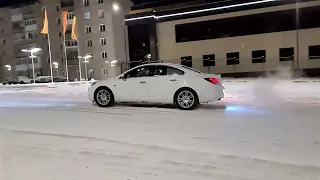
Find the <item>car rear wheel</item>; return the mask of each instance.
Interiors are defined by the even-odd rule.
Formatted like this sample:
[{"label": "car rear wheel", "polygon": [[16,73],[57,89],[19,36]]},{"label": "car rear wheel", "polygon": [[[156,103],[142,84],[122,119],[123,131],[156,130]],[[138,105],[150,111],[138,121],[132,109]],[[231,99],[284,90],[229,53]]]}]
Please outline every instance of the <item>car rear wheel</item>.
[{"label": "car rear wheel", "polygon": [[100,107],[109,107],[113,105],[114,103],[114,96],[112,92],[109,88],[105,87],[100,87],[99,89],[98,87],[94,94],[94,99],[96,104]]},{"label": "car rear wheel", "polygon": [[196,92],[190,88],[181,88],[183,89],[178,90],[175,95],[174,99],[176,104],[180,110],[191,110],[195,109],[199,105],[199,101],[198,96]]}]

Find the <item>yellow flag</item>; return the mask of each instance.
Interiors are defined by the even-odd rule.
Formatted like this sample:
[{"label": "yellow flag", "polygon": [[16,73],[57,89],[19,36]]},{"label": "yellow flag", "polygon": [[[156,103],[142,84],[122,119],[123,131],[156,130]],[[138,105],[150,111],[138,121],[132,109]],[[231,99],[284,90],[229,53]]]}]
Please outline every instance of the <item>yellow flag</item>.
[{"label": "yellow flag", "polygon": [[76,25],[77,26],[76,22],[77,24],[76,20],[76,16],[74,16],[72,28],[72,35],[71,33],[72,37],[73,40],[78,40],[77,31]]},{"label": "yellow flag", "polygon": [[67,28],[68,18],[67,20],[68,14],[68,12],[67,11],[63,11],[62,14],[62,19],[63,33],[64,37],[66,34]]},{"label": "yellow flag", "polygon": [[46,8],[45,10],[44,25],[42,30],[41,33],[44,34],[48,34],[49,32],[48,22],[48,18]]}]

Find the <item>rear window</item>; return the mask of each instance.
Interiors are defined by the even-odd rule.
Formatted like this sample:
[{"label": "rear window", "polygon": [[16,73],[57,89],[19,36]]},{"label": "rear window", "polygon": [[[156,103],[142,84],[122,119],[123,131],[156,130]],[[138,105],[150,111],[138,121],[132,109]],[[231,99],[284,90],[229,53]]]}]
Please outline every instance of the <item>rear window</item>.
[{"label": "rear window", "polygon": [[188,67],[189,66],[179,65],[182,66],[184,68],[188,69],[192,71],[196,72],[200,74],[204,74],[202,72],[192,68]]}]

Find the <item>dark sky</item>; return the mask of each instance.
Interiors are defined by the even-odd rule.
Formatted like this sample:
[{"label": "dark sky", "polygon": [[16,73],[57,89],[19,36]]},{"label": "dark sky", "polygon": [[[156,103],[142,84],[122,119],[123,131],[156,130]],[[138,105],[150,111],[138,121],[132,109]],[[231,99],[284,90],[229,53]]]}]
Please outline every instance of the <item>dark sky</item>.
[{"label": "dark sky", "polygon": [[8,6],[22,3],[31,2],[29,1],[33,2],[31,1],[37,1],[35,0],[0,0],[0,7]]}]

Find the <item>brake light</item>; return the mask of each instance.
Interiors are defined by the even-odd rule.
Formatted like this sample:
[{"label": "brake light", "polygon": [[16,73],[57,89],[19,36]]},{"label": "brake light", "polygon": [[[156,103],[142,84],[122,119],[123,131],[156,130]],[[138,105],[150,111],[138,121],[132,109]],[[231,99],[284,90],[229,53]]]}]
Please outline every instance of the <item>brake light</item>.
[{"label": "brake light", "polygon": [[219,79],[215,78],[205,78],[206,81],[207,79],[207,81],[216,85],[219,85],[220,83]]}]

